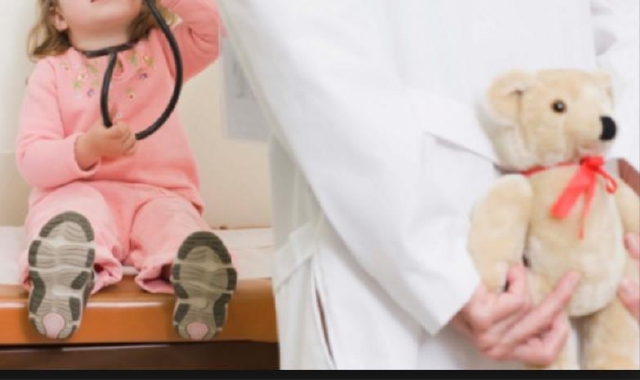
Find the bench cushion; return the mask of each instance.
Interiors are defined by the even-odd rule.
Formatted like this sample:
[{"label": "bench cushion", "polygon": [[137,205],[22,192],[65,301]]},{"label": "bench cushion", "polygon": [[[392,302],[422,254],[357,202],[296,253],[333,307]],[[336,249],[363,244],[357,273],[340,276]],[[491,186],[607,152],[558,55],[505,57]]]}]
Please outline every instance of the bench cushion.
[{"label": "bench cushion", "polygon": [[[66,344],[139,344],[183,342],[173,329],[172,318],[175,298],[171,295],[155,295],[144,292],[135,285],[132,275],[128,275],[120,284],[109,288],[90,298],[80,329]],[[216,339],[220,341],[245,341],[270,343],[277,342],[275,310],[270,277],[273,247],[270,229],[246,230],[216,231],[221,238],[235,255],[239,276],[238,288],[230,305],[228,319],[224,330]],[[0,260],[3,264],[0,276],[0,346],[17,346],[51,344],[60,344],[60,341],[52,341],[38,335],[28,322],[27,293],[17,282],[17,256],[25,244],[23,229],[0,228]]]}]

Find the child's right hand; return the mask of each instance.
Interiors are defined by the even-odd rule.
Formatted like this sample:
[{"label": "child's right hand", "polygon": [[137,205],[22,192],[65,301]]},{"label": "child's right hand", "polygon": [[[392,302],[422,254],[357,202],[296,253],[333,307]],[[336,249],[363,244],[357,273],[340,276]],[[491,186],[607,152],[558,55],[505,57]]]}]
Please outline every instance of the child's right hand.
[{"label": "child's right hand", "polygon": [[129,125],[124,123],[119,123],[108,129],[100,123],[96,123],[89,131],[79,137],[76,143],[76,158],[80,167],[84,170],[89,170],[94,166],[102,159],[115,159],[134,154],[137,148],[137,140],[135,135],[131,130]]}]

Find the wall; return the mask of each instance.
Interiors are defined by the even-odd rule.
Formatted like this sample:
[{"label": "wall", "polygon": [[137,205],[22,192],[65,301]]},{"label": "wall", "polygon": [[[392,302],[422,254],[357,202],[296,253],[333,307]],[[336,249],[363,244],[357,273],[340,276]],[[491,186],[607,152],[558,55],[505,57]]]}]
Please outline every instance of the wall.
[{"label": "wall", "polygon": [[[198,163],[202,181],[202,193],[208,208],[205,218],[214,227],[226,226],[231,228],[269,226],[271,218],[267,153],[266,145],[260,142],[238,141],[226,139],[223,116],[222,65],[217,63],[186,85],[181,101],[180,111],[188,132]],[[20,178],[15,168],[13,152],[19,110],[26,79],[33,67],[26,58],[25,47],[26,36],[35,16],[35,0],[0,0],[3,11],[0,15],[0,34],[6,37],[0,40],[0,49],[3,53],[3,58],[0,62],[0,157],[0,225],[20,225],[25,218],[28,190]]]}]

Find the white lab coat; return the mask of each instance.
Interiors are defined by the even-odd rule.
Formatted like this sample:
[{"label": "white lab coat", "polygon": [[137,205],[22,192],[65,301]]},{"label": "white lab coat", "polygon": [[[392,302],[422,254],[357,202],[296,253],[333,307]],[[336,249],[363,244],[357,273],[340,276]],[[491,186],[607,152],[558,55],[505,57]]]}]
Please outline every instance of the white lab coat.
[{"label": "white lab coat", "polygon": [[497,178],[492,150],[475,118],[475,104],[494,75],[513,68],[536,69],[565,67],[595,69],[599,63],[613,70],[623,111],[621,140],[627,140],[621,151],[638,167],[638,1],[617,2],[572,0],[467,0],[218,0],[221,14],[249,80],[272,127],[271,158],[277,252],[274,279],[283,369],[364,368],[368,369],[407,368],[441,369],[506,368],[513,365],[490,363],[479,356],[466,340],[447,326],[452,316],[465,304],[480,281],[465,248],[471,208]]}]

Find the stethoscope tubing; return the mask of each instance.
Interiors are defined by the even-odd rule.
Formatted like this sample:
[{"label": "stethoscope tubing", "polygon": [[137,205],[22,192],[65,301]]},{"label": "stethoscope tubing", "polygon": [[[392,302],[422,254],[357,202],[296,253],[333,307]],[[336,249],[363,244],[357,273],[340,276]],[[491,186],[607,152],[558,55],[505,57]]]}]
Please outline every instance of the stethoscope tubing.
[{"label": "stethoscope tubing", "polygon": [[[175,110],[181,94],[184,77],[184,73],[182,57],[178,44],[169,26],[155,5],[153,0],[145,0],[150,10],[168,41],[174,57],[175,65],[175,87],[169,102],[166,108],[157,120],[146,129],[136,134],[137,141],[143,140],[149,137],[158,131],[166,122]],[[113,127],[113,122],[109,113],[109,93],[115,69],[117,64],[118,50],[114,49],[109,52],[109,60],[102,85],[100,107],[104,126],[108,128]]]}]

